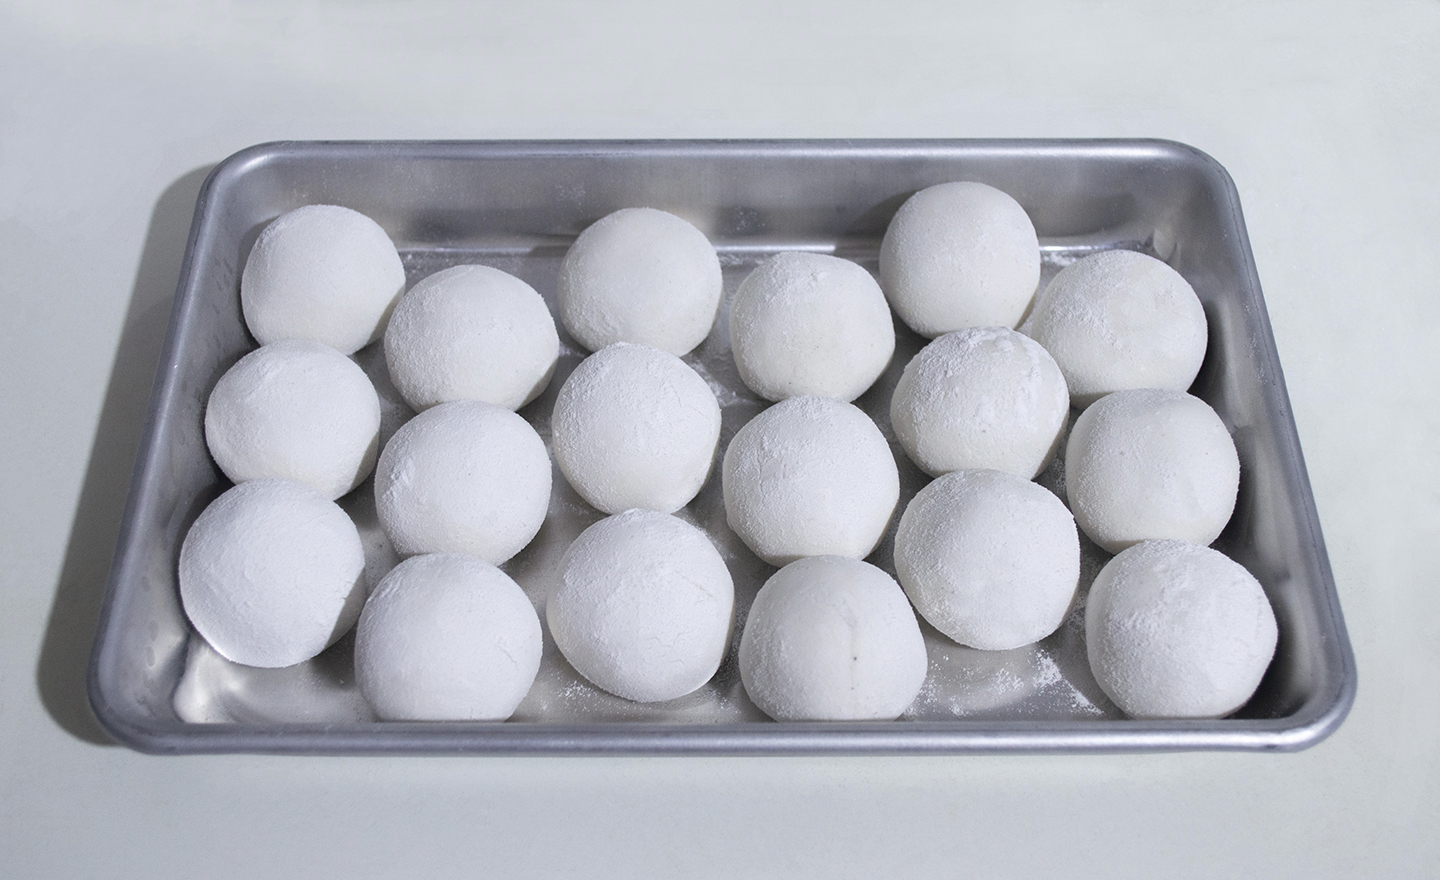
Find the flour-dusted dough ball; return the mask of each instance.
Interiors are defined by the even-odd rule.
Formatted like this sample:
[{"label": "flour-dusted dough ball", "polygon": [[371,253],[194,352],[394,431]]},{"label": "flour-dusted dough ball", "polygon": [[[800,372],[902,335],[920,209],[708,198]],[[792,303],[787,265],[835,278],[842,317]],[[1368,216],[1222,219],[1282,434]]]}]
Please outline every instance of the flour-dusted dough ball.
[{"label": "flour-dusted dough ball", "polygon": [[1140,389],[1111,393],[1084,411],[1076,421],[1066,447],[1066,493],[1078,525],[1094,542],[1113,554],[1142,540],[1168,538],[1208,545],[1218,537],[1232,515],[1238,489],[1240,466],[1234,443],[1221,419],[1208,404],[1182,391]]},{"label": "flour-dusted dough ball", "polygon": [[557,290],[560,319],[570,335],[592,352],[619,341],[653,346],[678,356],[691,351],[707,337],[717,316],[722,290],[722,274],[717,254],[706,236],[687,221],[663,211],[650,208],[626,208],[604,216],[581,233],[568,251],[561,266]]},{"label": "flour-dusted dough ball", "polygon": [[389,572],[368,600],[361,615],[355,643],[355,670],[359,688],[382,720],[503,720],[509,717],[527,693],[538,672],[543,649],[540,621],[529,599],[515,581],[493,565],[463,554],[440,553],[411,557]]},{"label": "flour-dusted dough ball", "polygon": [[221,377],[208,398],[204,422],[207,447],[218,466],[232,482],[271,478],[285,478],[307,483],[332,500],[354,489],[373,470],[378,451],[381,414],[378,393],[362,369],[349,358],[325,344],[299,339],[273,342],[245,355]]},{"label": "flour-dusted dough ball", "polygon": [[863,561],[834,555],[803,558],[781,568],[761,587],[748,614],[739,647],[739,663],[743,686],[754,704],[773,719],[781,721],[832,720],[884,720],[897,718],[919,694],[929,662],[919,625],[901,587],[883,571]]},{"label": "flour-dusted dough ball", "polygon": [[405,288],[405,272],[396,248],[382,228],[370,218],[351,209],[332,205],[309,205],[283,214],[263,229],[246,262],[241,279],[241,304],[247,327],[262,345],[278,340],[298,338],[317,340],[348,355],[381,337],[390,313]]},{"label": "flour-dusted dough ball", "polygon": [[554,321],[542,297],[529,285],[512,275],[485,265],[461,265],[437,272],[416,283],[397,304],[383,337],[389,376],[408,404],[418,411],[443,402],[472,398],[516,410],[540,395],[553,375],[559,352],[559,340]]},{"label": "flour-dusted dough ball", "polygon": [[697,689],[715,675],[729,642],[734,606],[733,582],[724,561],[703,531],[675,517],[653,511],[633,510],[598,521],[579,535],[562,559],[560,579],[546,606],[547,622],[562,654],[582,676],[606,691],[640,703],[675,699]]},{"label": "flour-dusted dough ball", "polygon": [[1075,405],[1084,407],[1111,391],[1139,388],[1162,388],[1183,391],[1191,386],[1201,366],[1207,348],[1207,321],[1201,304],[1192,287],[1178,272],[1156,258],[1124,249],[1096,253],[1061,270],[1038,297],[1024,330],[1052,354],[1064,373]]},{"label": "flour-dusted dough ball", "polygon": [[1005,650],[1031,644],[1053,633],[1063,621],[1075,596],[1080,572],[1079,538],[1071,513],[1055,495],[1031,480],[995,470],[958,470],[934,480],[914,497],[901,517],[895,540],[895,564],[899,580],[921,616],[950,638],[967,646],[989,650]]},{"label": "flour-dusted dough ball", "polygon": [[340,507],[313,488],[291,480],[267,479],[244,482],[226,491],[200,514],[182,544],[179,563],[179,589],[184,611],[202,637],[224,658],[243,665],[272,668],[294,665],[314,657],[346,632],[359,616],[365,597],[365,552],[356,527]]},{"label": "flour-dusted dough ball", "polygon": [[732,352],[743,382],[760,396],[773,401],[806,394],[850,401],[866,391],[889,365],[895,346],[895,332],[889,308],[879,286],[867,271],[854,262],[827,255],[804,252],[783,252],[761,263],[740,285],[730,303],[729,322]]},{"label": "flour-dusted dough ball", "polygon": [[551,422],[552,442],[557,462],[568,482],[588,503],[609,514],[636,508],[672,513],[695,497],[711,470],[721,426],[720,404],[703,378],[676,356],[652,347],[616,342],[585,359],[566,380],[556,400]]},{"label": "flour-dusted dough ball", "polygon": [[917,333],[932,338],[951,331],[978,326],[1016,327],[1034,295],[1040,279],[1040,253],[1036,232],[1028,215],[1015,199],[996,188],[976,182],[952,182],[931,186],[916,193],[901,206],[885,232],[879,258],[881,285],[899,317]]},{"label": "flour-dusted dough ball", "polygon": [[834,555],[860,559],[874,550],[891,518],[899,497],[899,471],[885,438],[866,414],[852,404],[823,397],[794,397],[769,407],[741,428],[728,447],[722,465],[722,489],[728,524],[753,552],[769,563],[780,567],[803,556]]},{"label": "flour-dusted dough ball", "polygon": [[497,565],[511,558],[533,539],[545,519],[551,492],[551,464],[542,439],[524,419],[505,408],[478,401],[456,401],[431,407],[402,426],[383,449],[376,469],[375,490],[378,517],[397,552],[403,555],[438,552],[466,553]]},{"label": "flour-dusted dough ball", "polygon": [[1088,659],[1097,683],[1119,708],[1136,718],[1219,718],[1234,712],[1251,698],[1268,667],[1277,645],[1277,621],[1261,585],[1246,569],[1216,550],[1182,541],[1158,540],[1139,543],[1110,560],[1095,579],[1087,598],[1085,624]]},{"label": "flour-dusted dough ball", "polygon": [[1069,395],[1060,368],[1038,343],[1009,328],[985,327],[951,332],[932,341],[906,365],[891,400],[891,424],[908,456],[932,477],[963,468],[992,468],[1032,479],[1045,468],[1057,452],[1069,412]]}]

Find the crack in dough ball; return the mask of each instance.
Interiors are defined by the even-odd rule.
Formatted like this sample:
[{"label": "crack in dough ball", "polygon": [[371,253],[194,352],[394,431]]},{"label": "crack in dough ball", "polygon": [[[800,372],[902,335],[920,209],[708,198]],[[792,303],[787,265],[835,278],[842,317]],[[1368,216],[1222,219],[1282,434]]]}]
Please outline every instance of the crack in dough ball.
[{"label": "crack in dough ball", "polygon": [[783,252],[765,261],[748,275],[731,299],[729,325],[732,352],[742,380],[756,393],[772,402],[806,394],[852,401],[870,387],[889,365],[895,346],[895,332],[889,308],[878,284],[865,269],[853,262],[828,255],[803,252]]},{"label": "crack in dough ball", "polygon": [[734,585],[723,559],[703,531],[675,517],[653,511],[633,510],[601,520],[586,529],[572,544],[562,560],[559,583],[546,605],[547,622],[562,654],[583,677],[606,691],[640,703],[676,699],[701,687],[715,674],[729,644],[734,610]]},{"label": "crack in dough ball", "polygon": [[728,524],[751,550],[771,565],[783,565],[805,556],[828,555],[862,558],[875,550],[900,498],[898,469],[890,448],[876,425],[857,406],[830,398],[797,396],[771,406],[742,427],[728,446],[722,465],[722,488]]},{"label": "crack in dough ball", "polygon": [[339,506],[309,486],[290,480],[266,479],[244,482],[224,492],[199,515],[181,546],[178,575],[183,609],[199,633],[220,655],[237,664],[268,668],[288,667],[314,657],[354,625],[365,599],[365,552],[355,525]]},{"label": "crack in dough ball", "polygon": [[1085,624],[1088,659],[1098,684],[1120,709],[1135,718],[1220,718],[1235,712],[1251,698],[1269,666],[1277,645],[1277,621],[1261,585],[1245,568],[1214,549],[1182,541],[1158,540],[1138,543],[1111,559],[1096,577],[1087,597]]},{"label": "crack in dough ball", "polygon": [[1207,403],[1184,392],[1158,389],[1117,391],[1101,399],[1078,416],[1066,447],[1065,477],[1067,497],[1080,529],[1104,549],[1114,554],[1142,540],[1168,538],[1208,545],[1218,537],[1233,513],[1238,490],[1240,467],[1235,445],[1223,422]]},{"label": "crack in dough ball", "polygon": [[552,443],[557,463],[570,485],[595,508],[612,514],[635,508],[671,513],[689,503],[699,491],[711,471],[721,427],[721,412],[717,399],[704,379],[675,355],[646,346],[618,342],[586,358],[567,379],[557,397],[551,421]]},{"label": "crack in dough ball", "polygon": [[992,468],[1032,479],[1046,467],[1058,450],[1069,413],[1069,395],[1060,368],[1038,343],[1009,328],[972,328],[943,335],[927,345],[906,365],[892,398],[890,414],[893,429],[909,457],[932,477],[960,469]]},{"label": "crack in dough ball", "polygon": [[648,345],[679,356],[697,347],[708,335],[716,319],[722,292],[722,275],[718,257],[707,237],[690,223],[672,214],[651,208],[627,208],[609,214],[588,227],[576,239],[563,260],[558,281],[558,305],[561,322],[573,338],[593,352],[619,341]]},{"label": "crack in dough ball", "polygon": [[739,665],[744,688],[757,707],[777,721],[840,720],[885,720],[897,718],[919,694],[928,669],[927,652],[918,623],[901,587],[883,571],[858,559],[819,555],[789,563],[768,579],[757,595],[748,614],[739,646]]},{"label": "crack in dough ball", "polygon": [[390,377],[408,404],[417,412],[442,402],[464,399],[480,400],[516,411],[544,391],[553,375],[559,352],[559,340],[553,319],[542,297],[526,282],[500,270],[480,265],[461,265],[437,272],[416,283],[397,305],[384,333],[384,349]]},{"label": "crack in dough ball", "polygon": [[526,696],[539,670],[542,652],[542,633],[538,615],[526,594],[513,579],[489,563],[462,554],[439,553],[411,557],[389,572],[366,603],[360,618],[355,645],[355,674],[362,693],[382,720],[506,720]]},{"label": "crack in dough ball", "polygon": [[256,479],[284,478],[306,483],[333,500],[353,490],[373,471],[378,451],[381,410],[377,392],[363,370],[351,359],[322,343],[298,339],[273,342],[243,356],[219,380],[208,398],[204,422],[206,443],[213,459],[231,481],[238,483]]},{"label": "crack in dough ball", "polygon": [[1160,388],[1184,391],[1195,381],[1207,348],[1207,320],[1202,306],[1192,287],[1178,272],[1154,257],[1126,250],[1112,250],[1086,257],[1061,270],[1037,298],[1034,309],[1023,330],[1051,353],[1063,371],[1075,405],[1083,408],[1109,392],[1140,388]]},{"label": "crack in dough ball", "polygon": [[1031,644],[1055,632],[1064,620],[1076,594],[1080,570],[1079,536],[1070,512],[1054,494],[1030,480],[994,470],[959,470],[932,481],[913,498],[901,518],[895,540],[895,563],[899,580],[922,617],[951,639],[963,645],[986,650],[1006,650]]},{"label": "crack in dough ball", "polygon": [[332,205],[308,205],[283,214],[263,229],[246,262],[241,279],[241,302],[245,321],[253,337],[263,345],[283,339],[313,339],[348,355],[381,337],[390,314],[405,288],[405,272],[396,248],[382,228],[370,218],[351,209]]},{"label": "crack in dough ball", "polygon": [[437,405],[414,417],[397,431],[382,451],[376,470],[375,487],[377,514],[396,551],[404,556],[437,552],[466,553],[498,566],[524,548],[539,531],[548,509],[551,487],[551,464],[542,439],[524,419],[505,408],[478,401],[456,401]]},{"label": "crack in dough ball", "polygon": [[978,326],[1017,327],[1034,295],[1040,279],[1040,255],[1037,235],[1029,216],[1014,198],[996,188],[976,182],[952,182],[931,186],[916,193],[901,206],[885,232],[879,257],[880,284],[899,317],[917,333],[932,338],[951,331]]}]

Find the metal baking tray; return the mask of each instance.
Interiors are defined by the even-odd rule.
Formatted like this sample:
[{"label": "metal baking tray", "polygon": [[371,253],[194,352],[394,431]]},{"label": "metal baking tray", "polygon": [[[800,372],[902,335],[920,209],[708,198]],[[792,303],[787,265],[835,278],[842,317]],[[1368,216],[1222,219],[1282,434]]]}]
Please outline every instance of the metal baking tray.
[{"label": "metal baking tray", "polygon": [[[938,753],[1305,748],[1337,728],[1354,700],[1356,673],[1234,185],[1219,163],[1187,145],[1154,140],[1031,141],[288,142],[246,148],[215,168],[199,199],[90,668],[90,700],[101,723],[119,741],[146,752],[445,753]],[[924,626],[931,667],[922,694],[898,721],[774,723],[745,698],[733,657],[745,610],[772,569],[753,556],[726,527],[717,471],[682,515],[711,534],[736,580],[737,620],[730,654],[713,680],[697,693],[666,703],[640,706],[605,694],[582,680],[562,659],[547,632],[541,676],[513,719],[505,723],[376,722],[352,681],[350,636],[305,665],[279,670],[250,669],[223,660],[194,635],[179,605],[176,578],[179,545],[198,513],[228,485],[207,456],[201,421],[206,397],[220,374],[254,345],[241,318],[237,281],[249,248],[264,225],[284,211],[310,203],[344,204],[377,219],[399,247],[411,282],[447,266],[476,261],[517,274],[552,302],[559,263],[572,239],[591,222],[622,206],[652,206],[684,216],[707,234],[721,253],[727,296],[759,261],[783,249],[802,249],[843,255],[874,271],[881,237],[897,206],[920,187],[952,180],[981,180],[1014,195],[1031,215],[1041,239],[1045,282],[1063,265],[1098,249],[1129,248],[1159,256],[1190,281],[1204,304],[1212,338],[1193,392],[1214,406],[1234,435],[1243,469],[1234,518],[1215,546],[1246,566],[1264,584],[1280,624],[1278,652],[1255,697],[1235,715],[1221,720],[1141,721],[1125,718],[1098,689],[1086,664],[1082,623],[1085,588],[1109,555],[1084,540],[1081,594],[1061,630],[1034,646],[999,653],[963,648]],[[549,517],[534,543],[505,566],[541,610],[560,557],[574,535],[601,516],[575,496],[557,470]],[[714,333],[687,361],[706,377],[723,405],[722,445],[764,405],[737,378],[723,308]],[[858,400],[891,440],[902,476],[901,508],[928,481],[895,444],[888,422],[888,399],[903,366],[925,341],[898,324],[895,361],[876,386]],[[375,576],[394,563],[365,486],[341,501],[363,528]],[[585,352],[562,334],[562,360],[548,392],[520,412],[546,437],[555,393]],[[409,414],[388,382],[378,344],[356,354],[380,387],[389,432]],[[893,574],[891,532],[869,560]],[[1063,497],[1063,461],[1039,478]]]}]

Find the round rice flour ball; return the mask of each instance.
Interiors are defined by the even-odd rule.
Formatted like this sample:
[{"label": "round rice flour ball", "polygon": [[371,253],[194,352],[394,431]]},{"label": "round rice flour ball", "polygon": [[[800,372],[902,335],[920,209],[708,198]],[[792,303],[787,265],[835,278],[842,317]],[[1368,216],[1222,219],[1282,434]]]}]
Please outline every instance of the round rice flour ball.
[{"label": "round rice flour ball", "polygon": [[559,315],[566,330],[582,345],[593,352],[619,341],[653,346],[678,356],[691,351],[707,337],[717,316],[722,290],[722,274],[717,254],[705,235],[685,220],[666,212],[650,208],[626,208],[602,217],[579,235],[561,263],[557,292]]},{"label": "round rice flour ball", "polygon": [[703,378],[676,356],[647,346],[616,342],[585,359],[568,377],[556,400],[551,421],[552,444],[559,467],[569,483],[589,503],[608,514],[636,508],[672,513],[694,498],[710,473],[721,428],[721,412],[717,399]]},{"label": "round rice flour ball", "polygon": [[732,352],[743,382],[760,396],[773,401],[801,395],[832,397],[849,402],[867,390],[888,366],[896,344],[893,321],[883,293],[869,273],[856,263],[828,255],[794,251],[781,253],[763,262],[744,279],[730,303],[729,324]]},{"label": "round rice flour ball", "polygon": [[1099,400],[1077,418],[1066,447],[1066,494],[1080,530],[1112,554],[1142,540],[1168,538],[1208,545],[1218,537],[1232,515],[1238,491],[1240,468],[1236,448],[1223,422],[1208,404],[1182,391],[1143,389],[1115,392]]},{"label": "round rice flour ball", "polygon": [[1085,625],[1088,659],[1097,682],[1118,708],[1135,718],[1219,718],[1233,713],[1251,698],[1268,668],[1277,646],[1277,620],[1259,582],[1243,567],[1213,549],[1181,541],[1161,540],[1141,542],[1114,557],[1099,573],[1088,594]]},{"label": "round rice flour ball", "polygon": [[322,343],[298,339],[273,342],[245,355],[223,374],[208,398],[204,421],[206,444],[214,460],[230,480],[237,483],[255,479],[288,478],[310,485],[332,500],[351,491],[373,471],[378,451],[381,410],[377,392],[363,370],[351,359]]},{"label": "round rice flour ball", "polygon": [[739,664],[743,685],[752,702],[770,717],[780,721],[833,720],[885,720],[897,718],[920,693],[929,661],[919,625],[901,587],[880,569],[862,561],[833,555],[799,559],[776,572],[758,592],[747,617],[739,648]]},{"label": "round rice flour ball", "polygon": [[524,591],[507,574],[490,564],[466,555],[442,553],[410,557],[387,574],[366,604],[360,618],[355,645],[355,672],[360,689],[379,717],[385,720],[504,720],[510,716],[529,691],[539,669],[542,651],[542,632],[538,616]]},{"label": "round rice flour ball", "polygon": [[1086,257],[1061,270],[1039,296],[1024,330],[1054,356],[1066,378],[1074,404],[1083,408],[1110,391],[1139,388],[1188,389],[1198,374],[1207,348],[1207,322],[1202,305],[1189,283],[1165,262],[1135,251],[1111,250]]},{"label": "round rice flour ball", "polygon": [[359,616],[365,597],[363,546],[356,527],[340,507],[309,486],[289,480],[267,479],[244,482],[226,491],[202,511],[182,543],[179,564],[179,592],[185,612],[203,638],[228,661],[267,669],[290,666],[313,658],[348,630]]},{"label": "round rice flour ball", "polygon": [[879,257],[880,284],[899,317],[917,333],[932,338],[951,331],[978,326],[1017,326],[1035,294],[1040,278],[1040,253],[1036,232],[1030,218],[1015,199],[996,188],[976,182],[950,182],[921,189],[900,207],[884,234]]},{"label": "round rice flour ball", "polygon": [[906,366],[891,398],[891,425],[909,457],[932,477],[963,468],[992,468],[1032,479],[1046,467],[1058,450],[1069,412],[1069,395],[1060,368],[1038,343],[1007,327],[970,328],[943,335],[925,346]]},{"label": "round rice flour ball", "polygon": [[536,536],[548,509],[551,487],[551,464],[542,439],[523,418],[502,407],[478,401],[457,401],[434,406],[405,423],[388,442],[376,467],[375,490],[377,514],[396,551],[403,555],[439,552],[468,553],[496,566],[514,556]]},{"label": "round rice flour ball", "polygon": [[1078,533],[1070,512],[1055,494],[1028,479],[995,470],[959,470],[941,477],[924,487],[909,504],[901,518],[895,540],[895,563],[899,580],[922,617],[959,644],[987,650],[1006,650],[1034,643],[1058,630],[1074,599],[1081,569]]},{"label": "round rice flour ball", "polygon": [[405,288],[405,272],[396,248],[382,228],[370,218],[352,209],[331,205],[310,205],[282,214],[262,231],[247,259],[241,278],[241,305],[247,327],[261,345],[283,339],[315,339],[347,355],[380,338],[390,314]]},{"label": "round rice flour ball", "polygon": [[391,380],[409,405],[418,412],[439,403],[462,399],[480,400],[516,411],[542,393],[553,375],[559,352],[559,340],[554,321],[542,297],[527,283],[501,270],[479,265],[461,265],[437,272],[416,283],[397,304],[384,335],[385,355]]},{"label": "round rice flour ball", "polygon": [[562,559],[559,582],[546,605],[547,622],[561,653],[580,674],[600,688],[633,701],[652,702],[674,699],[698,689],[715,674],[729,644],[734,604],[733,582],[725,563],[704,532],[675,517],[652,511],[633,510],[598,521],[579,535]]},{"label": "round rice flour ball", "polygon": [[747,423],[733,438],[722,461],[722,488],[728,524],[752,551],[771,565],[783,565],[804,556],[835,555],[859,559],[874,551],[899,501],[899,472],[887,442],[874,423],[857,407],[831,398],[794,397],[771,406]]}]

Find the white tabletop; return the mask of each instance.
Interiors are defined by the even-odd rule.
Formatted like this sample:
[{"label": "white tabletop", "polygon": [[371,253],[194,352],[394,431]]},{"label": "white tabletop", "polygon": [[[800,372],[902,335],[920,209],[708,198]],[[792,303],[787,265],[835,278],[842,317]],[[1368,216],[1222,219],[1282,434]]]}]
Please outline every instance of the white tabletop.
[{"label": "white tabletop", "polygon": [[[10,877],[887,876],[1351,877],[1440,875],[1440,430],[1440,294],[1440,3],[1007,3],[799,3],[461,3],[457,2],[53,3],[0,3],[0,446],[8,465],[0,476],[0,873]],[[1161,137],[1189,143],[1219,159],[1237,182],[1361,678],[1352,714],[1332,737],[1301,753],[849,758],[440,758],[150,757],[108,742],[85,707],[84,670],[196,193],[208,167],[246,145],[283,138],[975,137]]]}]

